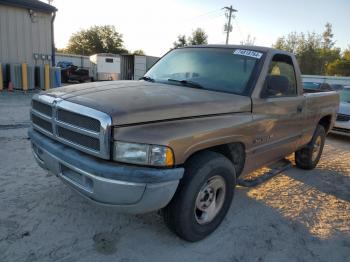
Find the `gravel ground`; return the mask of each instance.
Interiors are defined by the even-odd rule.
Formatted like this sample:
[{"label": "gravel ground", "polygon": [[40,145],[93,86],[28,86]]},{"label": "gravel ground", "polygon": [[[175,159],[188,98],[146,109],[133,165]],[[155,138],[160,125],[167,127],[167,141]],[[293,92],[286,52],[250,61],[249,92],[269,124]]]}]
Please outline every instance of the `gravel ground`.
[{"label": "gravel ground", "polygon": [[12,94],[2,93],[0,97],[0,261],[168,261],[350,261],[350,139],[338,136],[328,136],[324,154],[316,170],[308,171],[300,170],[294,167],[255,188],[237,188],[233,204],[221,226],[209,237],[199,243],[187,243],[169,232],[156,212],[143,215],[124,215],[109,209],[92,206],[72,191],[54,176],[50,176],[34,162],[26,132],[29,119],[30,94]]}]

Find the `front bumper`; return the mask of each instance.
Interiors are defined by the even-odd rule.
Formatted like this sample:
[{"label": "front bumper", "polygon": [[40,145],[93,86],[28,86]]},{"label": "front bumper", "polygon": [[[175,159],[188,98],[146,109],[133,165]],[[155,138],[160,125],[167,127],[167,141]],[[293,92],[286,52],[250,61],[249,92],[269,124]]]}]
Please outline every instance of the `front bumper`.
[{"label": "front bumper", "polygon": [[336,121],[334,125],[334,126],[330,132],[336,134],[345,135],[350,136],[350,121]]},{"label": "front bumper", "polygon": [[162,169],[134,166],[135,165],[123,165],[110,161],[104,160],[91,156],[62,144],[51,139],[30,128],[28,133],[32,143],[32,147],[35,159],[41,167],[61,178],[67,184],[83,196],[95,203],[116,208],[122,212],[133,213],[143,213],[159,209],[167,205],[175,193],[180,179],[183,177],[184,168]]}]

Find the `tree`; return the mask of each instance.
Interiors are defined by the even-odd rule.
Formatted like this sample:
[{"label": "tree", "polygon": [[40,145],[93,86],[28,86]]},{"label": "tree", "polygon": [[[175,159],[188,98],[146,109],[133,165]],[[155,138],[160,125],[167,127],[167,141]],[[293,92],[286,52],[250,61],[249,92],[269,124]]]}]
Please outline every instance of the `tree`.
[{"label": "tree", "polygon": [[185,47],[183,46],[194,45],[199,45],[206,44],[208,43],[207,39],[208,37],[204,30],[200,28],[197,28],[194,32],[193,30],[191,37],[186,37],[186,35],[178,35],[177,39],[178,40],[173,43],[174,48]]},{"label": "tree", "polygon": [[334,45],[335,45],[335,41],[333,39],[334,35],[332,31],[332,26],[330,23],[326,23],[324,33],[323,31],[322,38],[322,48],[320,51],[324,66],[321,73],[325,74],[327,70],[327,66],[332,62],[338,59],[340,59],[340,55],[341,51],[339,48],[335,48]]},{"label": "tree", "polygon": [[350,60],[350,46],[348,46],[348,47],[343,53],[343,59]]},{"label": "tree", "polygon": [[335,43],[333,40],[334,35],[332,31],[332,26],[328,21],[325,26],[325,30],[322,35],[323,39],[322,43],[323,47],[323,49],[332,49],[334,47]]},{"label": "tree", "polygon": [[338,76],[350,76],[350,60],[340,59],[338,59],[328,64],[327,69],[326,71],[327,75]]},{"label": "tree", "polygon": [[249,34],[246,39],[247,40],[244,40],[240,42],[242,44],[240,45],[254,46],[255,44],[255,37],[253,37]]},{"label": "tree", "polygon": [[145,55],[145,52],[141,49],[137,50],[136,50],[132,53],[135,55]]},{"label": "tree", "polygon": [[208,44],[207,37],[208,39],[208,37],[204,30],[200,28],[197,28],[196,30],[192,32],[192,35],[193,36],[189,37],[188,41],[190,45],[204,45]]},{"label": "tree", "polygon": [[185,35],[179,35],[178,38],[178,40],[173,43],[174,47],[174,48],[183,47],[188,45],[187,40]]},{"label": "tree", "polygon": [[350,76],[350,47],[344,51],[341,58],[329,63],[327,66],[326,70],[326,74],[329,75],[346,76]]},{"label": "tree", "polygon": [[82,55],[90,55],[98,53],[115,53],[113,54],[127,53],[127,50],[123,46],[123,42],[122,35],[116,31],[115,27],[111,25],[106,25],[104,26],[93,26],[88,29],[79,31],[80,32],[75,33],[70,37],[68,45],[67,50],[70,53]]},{"label": "tree", "polygon": [[329,22],[325,25],[325,29],[322,34],[310,33],[301,33],[293,32],[285,36],[278,38],[273,46],[278,49],[285,50],[293,53],[296,55],[302,74],[326,74],[328,64],[340,58],[340,49],[335,47],[335,42],[333,39],[334,35],[332,31],[332,26]]}]

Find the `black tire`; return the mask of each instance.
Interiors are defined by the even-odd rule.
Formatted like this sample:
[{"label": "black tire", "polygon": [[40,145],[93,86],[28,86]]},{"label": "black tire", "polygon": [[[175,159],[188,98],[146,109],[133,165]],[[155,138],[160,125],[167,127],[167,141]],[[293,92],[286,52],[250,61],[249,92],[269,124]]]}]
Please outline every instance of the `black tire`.
[{"label": "black tire", "polygon": [[[171,230],[184,240],[192,242],[198,241],[204,238],[213,232],[221,223],[229,209],[233,198],[236,181],[236,176],[234,167],[231,161],[222,155],[211,151],[205,151],[194,156],[185,163],[185,173],[173,198],[169,204],[162,210],[163,217],[166,224]],[[198,223],[198,215],[196,207],[196,201],[199,196],[199,192],[203,192],[203,186],[215,179],[221,182],[222,187],[220,203],[221,208],[217,208],[217,214],[213,216],[212,220],[204,224]],[[219,199],[219,189],[215,195],[215,199]]]},{"label": "black tire", "polygon": [[[296,166],[299,168],[308,170],[313,169],[315,168],[319,161],[322,154],[326,136],[326,133],[324,127],[320,125],[318,125],[312,138],[310,142],[303,148],[295,152],[295,158]],[[318,139],[320,139],[320,144],[318,148],[317,156],[313,156],[314,149],[317,144]]]}]

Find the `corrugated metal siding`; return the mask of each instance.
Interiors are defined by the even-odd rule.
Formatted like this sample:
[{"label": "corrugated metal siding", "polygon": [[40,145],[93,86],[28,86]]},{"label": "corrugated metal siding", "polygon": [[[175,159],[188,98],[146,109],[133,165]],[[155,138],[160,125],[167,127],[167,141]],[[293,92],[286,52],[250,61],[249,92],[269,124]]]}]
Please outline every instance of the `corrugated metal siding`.
[{"label": "corrugated metal siding", "polygon": [[[1,5],[0,3],[0,61],[3,63],[22,63],[35,64],[34,53],[49,55],[51,55],[52,42],[51,35],[51,15],[46,13],[37,12],[35,22],[32,22],[28,10],[9,6]],[[37,64],[47,63],[49,62],[39,59]]]},{"label": "corrugated metal siding", "polygon": [[137,80],[142,77],[143,77],[146,72],[146,58],[145,56],[141,56],[135,55],[134,60],[134,79]]},{"label": "corrugated metal siding", "polygon": [[148,71],[159,59],[159,57],[150,56],[146,56],[146,71]]}]

